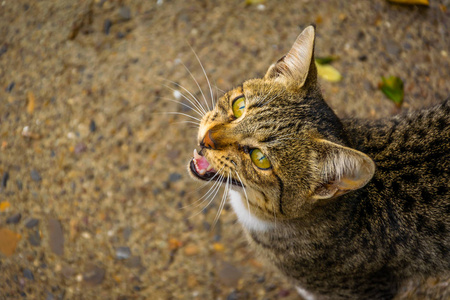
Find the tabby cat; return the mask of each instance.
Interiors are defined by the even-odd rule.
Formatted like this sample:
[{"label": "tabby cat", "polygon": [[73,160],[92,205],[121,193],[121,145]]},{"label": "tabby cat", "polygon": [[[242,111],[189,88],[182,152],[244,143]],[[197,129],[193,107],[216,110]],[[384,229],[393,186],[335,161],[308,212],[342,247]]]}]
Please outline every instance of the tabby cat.
[{"label": "tabby cat", "polygon": [[339,119],[324,101],[317,82],[317,73],[314,60],[315,27],[309,26],[301,33],[288,53],[269,68],[264,78],[248,80],[219,99],[214,108],[203,116],[198,134],[198,139],[201,149],[188,164],[189,173],[196,179],[226,183],[229,200],[250,242],[259,254],[271,262],[294,283],[300,293],[307,299],[390,299],[395,296],[401,283],[416,276],[448,275],[450,268],[450,195],[449,191],[450,175],[450,100],[435,107],[410,114],[374,121],[359,119]]}]

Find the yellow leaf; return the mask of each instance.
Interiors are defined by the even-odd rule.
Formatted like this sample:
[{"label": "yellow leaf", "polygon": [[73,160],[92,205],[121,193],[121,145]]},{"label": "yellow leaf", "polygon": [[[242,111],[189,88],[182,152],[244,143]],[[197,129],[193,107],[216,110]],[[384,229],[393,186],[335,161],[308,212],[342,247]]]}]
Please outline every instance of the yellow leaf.
[{"label": "yellow leaf", "polygon": [[429,0],[389,0],[387,1],[401,4],[420,5],[424,5],[429,6]]},{"label": "yellow leaf", "polygon": [[342,78],[342,76],[337,69],[336,69],[330,65],[321,65],[316,62],[316,65],[318,76],[330,82],[339,82]]},{"label": "yellow leaf", "polygon": [[35,104],[35,99],[34,94],[30,91],[27,93],[28,99],[27,111],[30,115],[31,114],[34,112]]},{"label": "yellow leaf", "polygon": [[218,252],[220,252],[224,251],[225,248],[223,244],[221,243],[213,243],[213,249]]},{"label": "yellow leaf", "polygon": [[0,202],[0,212],[4,212],[6,209],[10,207],[10,203],[7,201],[4,201]]},{"label": "yellow leaf", "polygon": [[246,0],[245,3],[247,5],[254,5],[261,4],[265,3],[265,0]]}]

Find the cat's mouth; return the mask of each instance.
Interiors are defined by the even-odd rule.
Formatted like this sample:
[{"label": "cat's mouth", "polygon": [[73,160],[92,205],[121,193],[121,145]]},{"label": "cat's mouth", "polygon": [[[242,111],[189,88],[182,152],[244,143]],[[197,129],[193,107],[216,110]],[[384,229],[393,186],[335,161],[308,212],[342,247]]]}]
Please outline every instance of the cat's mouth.
[{"label": "cat's mouth", "polygon": [[[220,176],[217,172],[208,161],[202,154],[202,152],[198,153],[196,149],[194,149],[193,156],[189,166],[192,174],[199,179],[206,181],[220,181],[225,182],[228,180],[224,176]],[[242,187],[243,185],[238,181],[231,177],[231,184]]]}]

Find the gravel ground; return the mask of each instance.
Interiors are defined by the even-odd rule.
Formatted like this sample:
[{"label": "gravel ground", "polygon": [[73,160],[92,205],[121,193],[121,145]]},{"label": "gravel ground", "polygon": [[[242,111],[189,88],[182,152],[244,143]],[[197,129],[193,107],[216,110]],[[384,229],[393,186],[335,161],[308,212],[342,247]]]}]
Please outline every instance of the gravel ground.
[{"label": "gravel ground", "polygon": [[[103,1],[16,1],[6,0],[0,3],[0,299],[299,299],[292,286],[250,251],[232,211],[226,206],[217,225],[213,226],[218,199],[206,209],[190,205],[208,190],[191,180],[185,170],[196,144],[196,129],[183,121],[189,120],[166,112],[192,113],[181,105],[168,101],[177,98],[180,84],[201,98],[199,90],[183,64],[187,66],[206,93],[207,83],[190,46],[199,56],[218,95],[246,79],[263,75],[269,65],[284,54],[304,27],[311,23],[317,23],[316,56],[336,55],[340,59],[332,64],[344,75],[339,83],[321,82],[325,97],[340,116],[379,118],[399,113],[399,109],[378,90],[379,77],[395,75],[405,82],[405,100],[401,111],[425,107],[443,100],[450,95],[450,0],[430,0],[430,7],[394,5],[384,0],[363,1],[311,0],[282,1],[266,0],[260,5],[247,5],[242,1]],[[449,281],[430,279],[410,286],[404,292],[408,299],[438,298],[432,291],[449,292]]]}]

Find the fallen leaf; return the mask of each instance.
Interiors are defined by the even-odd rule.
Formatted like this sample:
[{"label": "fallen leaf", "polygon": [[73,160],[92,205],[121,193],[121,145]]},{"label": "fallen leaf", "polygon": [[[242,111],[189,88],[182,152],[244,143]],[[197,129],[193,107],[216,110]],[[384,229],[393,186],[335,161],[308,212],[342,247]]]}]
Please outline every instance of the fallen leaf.
[{"label": "fallen leaf", "polygon": [[321,65],[329,64],[334,61],[338,59],[339,59],[339,57],[334,55],[328,55],[330,56],[320,57],[316,57],[315,59],[316,63],[320,64]]},{"label": "fallen leaf", "polygon": [[265,0],[246,0],[245,3],[247,5],[256,5],[265,3]]},{"label": "fallen leaf", "polygon": [[10,203],[7,201],[4,201],[0,202],[0,212],[4,212],[6,209],[10,207]]},{"label": "fallen leaf", "polygon": [[399,107],[402,105],[404,96],[404,86],[403,82],[400,78],[393,76],[391,76],[387,78],[381,77],[382,81],[379,85],[379,87],[383,93]]},{"label": "fallen leaf", "polygon": [[178,248],[182,246],[182,242],[174,238],[170,238],[169,241],[169,249],[172,250],[178,249]]},{"label": "fallen leaf", "polygon": [[30,115],[31,114],[34,112],[35,104],[35,99],[34,94],[30,91],[28,91],[27,96],[28,98],[27,111]]},{"label": "fallen leaf", "polygon": [[190,244],[192,245],[188,245],[184,248],[184,252],[187,256],[191,256],[196,255],[200,253],[200,250],[198,246]]},{"label": "fallen leaf", "polygon": [[7,256],[11,256],[15,251],[18,242],[21,238],[21,235],[15,232],[5,228],[0,228],[0,252]]},{"label": "fallen leaf", "polygon": [[330,82],[339,82],[342,78],[342,76],[337,69],[330,65],[322,65],[316,62],[316,65],[318,76]]},{"label": "fallen leaf", "polygon": [[219,252],[225,251],[224,250],[225,248],[223,244],[221,243],[213,243],[213,247],[214,251]]},{"label": "fallen leaf", "polygon": [[424,5],[429,6],[429,0],[387,0],[390,2],[402,4],[415,5]]}]

